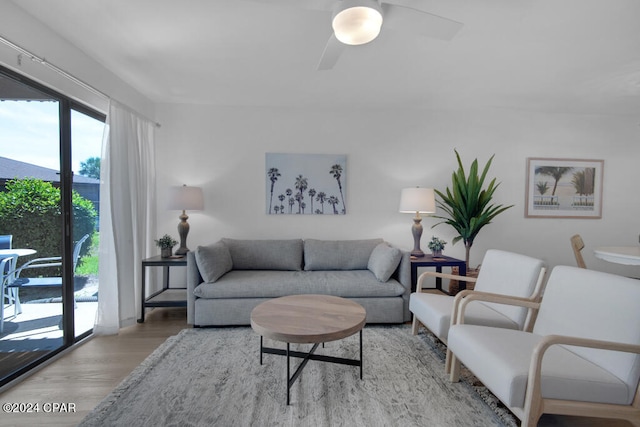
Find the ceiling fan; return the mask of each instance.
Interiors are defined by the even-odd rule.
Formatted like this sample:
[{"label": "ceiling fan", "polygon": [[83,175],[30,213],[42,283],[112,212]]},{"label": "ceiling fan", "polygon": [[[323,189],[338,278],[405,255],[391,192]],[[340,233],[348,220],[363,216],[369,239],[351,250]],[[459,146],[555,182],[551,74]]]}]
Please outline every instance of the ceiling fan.
[{"label": "ceiling fan", "polygon": [[347,45],[358,45],[367,43],[375,39],[383,28],[444,40],[451,40],[462,27],[462,23],[423,11],[393,3],[397,0],[297,0],[293,2],[289,0],[269,0],[269,4],[294,5],[307,9],[324,11],[333,13],[331,22],[333,31],[326,45],[317,67],[318,70],[330,70],[337,62]]}]

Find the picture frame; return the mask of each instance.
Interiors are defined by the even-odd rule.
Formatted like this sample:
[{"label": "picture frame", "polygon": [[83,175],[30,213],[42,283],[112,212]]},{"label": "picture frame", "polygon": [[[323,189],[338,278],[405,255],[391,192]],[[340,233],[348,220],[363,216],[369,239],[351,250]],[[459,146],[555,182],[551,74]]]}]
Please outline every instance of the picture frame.
[{"label": "picture frame", "polygon": [[525,217],[530,218],[559,218],[598,219],[602,218],[603,179],[604,160],[548,158],[527,158]]},{"label": "picture frame", "polygon": [[265,153],[266,178],[265,183],[265,206],[267,215],[346,215],[347,211],[346,184],[347,158],[346,154],[309,154],[287,153]]}]

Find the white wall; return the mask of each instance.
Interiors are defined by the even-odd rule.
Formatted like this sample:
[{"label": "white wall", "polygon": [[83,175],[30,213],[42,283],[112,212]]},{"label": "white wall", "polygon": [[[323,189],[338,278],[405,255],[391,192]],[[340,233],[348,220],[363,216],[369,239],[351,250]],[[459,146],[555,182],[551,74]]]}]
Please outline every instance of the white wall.
[{"label": "white wall", "polygon": [[[155,115],[153,103],[119,78],[52,31],[33,18],[11,2],[0,2],[0,35],[22,48],[60,68],[112,98],[146,116],[151,118]],[[0,64],[62,93],[105,114],[109,106],[106,98],[82,87],[48,67],[31,60],[25,55],[19,58],[20,52],[0,42]]]},{"label": "white wall", "polygon": [[[417,185],[445,189],[456,166],[454,148],[458,149],[467,167],[476,156],[482,165],[495,153],[490,175],[501,181],[495,202],[515,205],[480,232],[471,253],[471,265],[479,264],[487,248],[503,248],[543,258],[552,266],[558,264],[575,265],[569,241],[571,235],[580,232],[587,246],[585,260],[590,268],[632,274],[631,268],[610,265],[593,257],[591,248],[602,245],[633,245],[638,243],[640,200],[638,193],[640,148],[638,119],[631,117],[585,116],[493,109],[480,111],[346,110],[333,111],[272,108],[218,107],[195,105],[158,105],[158,119],[164,124],[157,134],[158,195],[158,232],[176,235],[178,212],[165,210],[167,187],[183,184],[202,186],[205,194],[205,212],[189,212],[191,229],[187,245],[192,249],[224,237],[247,238],[317,238],[340,239],[380,237],[410,250],[413,243],[410,231],[412,215],[397,213],[401,188]],[[266,215],[265,210],[265,152],[347,154],[346,190],[348,215],[344,216],[326,216]],[[526,157],[604,159],[604,203],[602,219],[533,219],[524,217]],[[444,224],[432,229],[435,219],[425,218],[422,249],[433,233],[451,242],[453,230]],[[445,254],[464,258],[464,246],[458,243],[446,247]]]}]

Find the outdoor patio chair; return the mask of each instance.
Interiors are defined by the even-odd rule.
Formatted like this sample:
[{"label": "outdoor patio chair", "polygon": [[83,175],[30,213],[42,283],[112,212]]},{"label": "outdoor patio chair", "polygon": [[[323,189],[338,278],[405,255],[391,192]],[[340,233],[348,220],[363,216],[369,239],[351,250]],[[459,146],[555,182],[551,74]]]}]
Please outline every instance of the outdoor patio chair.
[{"label": "outdoor patio chair", "polygon": [[[492,249],[486,252],[482,265],[473,290],[465,290],[459,293],[455,297],[438,293],[422,293],[422,286],[424,279],[430,276],[463,280],[470,278],[429,271],[424,273],[419,277],[416,292],[410,296],[410,310],[413,314],[412,332],[415,336],[421,323],[446,344],[450,325],[455,317],[460,303],[470,295],[479,293],[507,295],[538,302],[541,297],[546,267],[542,260],[511,252]],[[468,308],[466,319],[467,323],[497,327],[524,330],[530,329],[535,315],[532,311],[521,307],[510,307],[477,301]],[[450,371],[450,353],[448,350],[445,366],[446,373]]]},{"label": "outdoor patio chair", "polygon": [[5,309],[14,304],[14,316],[18,314],[17,311],[16,298],[17,294],[13,289],[9,287],[13,282],[15,269],[18,257],[17,255],[4,255],[2,259],[0,259],[0,294],[2,298],[0,306],[0,334],[2,334],[4,330],[4,325]]},{"label": "outdoor patio chair", "polygon": [[605,418],[625,419],[636,426],[640,426],[640,311],[637,306],[640,299],[640,287],[637,280],[597,271],[567,266],[556,266],[551,273],[541,303],[519,300],[503,296],[472,295],[467,299],[539,309],[532,332],[465,324],[465,302],[461,305],[459,315],[449,331],[449,349],[453,352],[451,381],[458,381],[461,362],[501,401],[522,421],[521,427],[534,427],[543,413]]},{"label": "outdoor patio chair", "polygon": [[[24,270],[51,267],[57,267],[61,266],[62,256],[53,257],[37,258],[27,262],[15,270],[15,280],[8,286],[16,288],[16,311],[18,315],[22,312],[20,302],[18,289],[26,287],[62,287],[62,277],[47,277],[29,278],[19,277]],[[75,272],[79,258],[80,251],[85,241],[89,238],[89,234],[86,234],[75,244],[73,254],[73,271]]]},{"label": "outdoor patio chair", "polygon": [[[4,321],[4,311],[5,301],[7,301],[7,307],[15,303],[15,298],[18,292],[13,288],[7,287],[10,278],[5,276],[11,271],[15,270],[17,258],[12,255],[0,255],[0,262],[6,259],[8,261],[1,263],[3,264],[0,270],[0,277],[2,289],[0,293],[2,300],[3,308],[0,315]],[[12,249],[12,235],[8,234],[9,235],[0,235],[0,249]],[[0,334],[3,330],[3,322],[0,326]]]},{"label": "outdoor patio chair", "polygon": [[[12,235],[0,235],[0,249],[12,249]],[[8,255],[0,255],[0,260],[1,260],[6,257],[8,257]],[[4,267],[7,269],[5,272],[8,272],[9,265],[8,264]]]},{"label": "outdoor patio chair", "polygon": [[12,247],[12,235],[0,235],[0,249],[11,249]]}]

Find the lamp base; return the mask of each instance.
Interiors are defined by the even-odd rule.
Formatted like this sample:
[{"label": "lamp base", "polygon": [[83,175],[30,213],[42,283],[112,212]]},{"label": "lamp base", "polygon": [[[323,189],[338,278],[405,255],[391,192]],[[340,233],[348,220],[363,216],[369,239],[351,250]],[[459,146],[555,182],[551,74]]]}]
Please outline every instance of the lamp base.
[{"label": "lamp base", "polygon": [[184,247],[179,247],[175,252],[176,255],[186,255],[190,250],[188,248]]},{"label": "lamp base", "polygon": [[414,240],[414,247],[411,252],[411,256],[420,258],[425,256],[425,253],[421,250],[420,245],[420,241],[423,230],[421,223],[421,219],[417,211],[415,219],[413,218],[414,223],[412,226],[412,233]]},{"label": "lamp base", "polygon": [[175,255],[185,255],[189,250],[186,245],[187,236],[189,232],[190,227],[187,221],[188,217],[189,218],[184,209],[179,217],[181,222],[178,225],[178,233],[180,237],[180,247],[176,250]]}]

